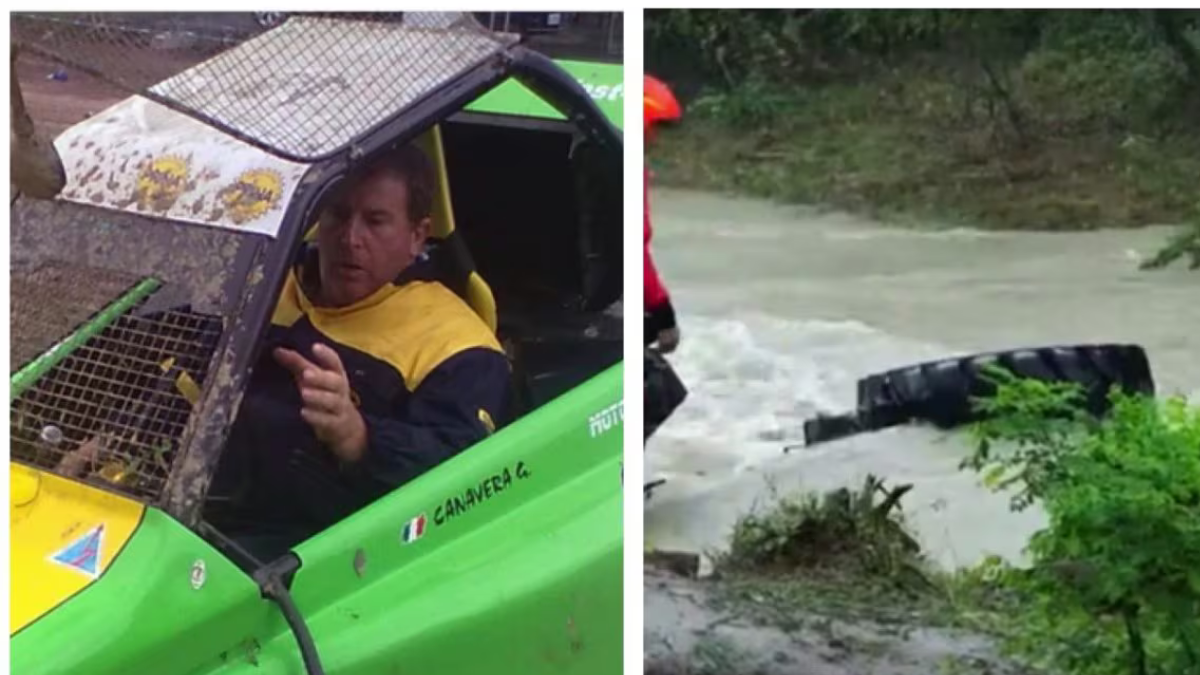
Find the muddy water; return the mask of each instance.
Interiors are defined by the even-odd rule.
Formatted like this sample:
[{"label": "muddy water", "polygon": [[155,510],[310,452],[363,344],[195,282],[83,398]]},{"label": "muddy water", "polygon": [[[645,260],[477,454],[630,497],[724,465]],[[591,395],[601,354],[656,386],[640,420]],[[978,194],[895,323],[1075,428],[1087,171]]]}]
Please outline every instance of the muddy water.
[{"label": "muddy water", "polygon": [[1016,559],[1027,536],[1043,522],[1040,512],[1010,513],[1006,496],[990,494],[957,465],[970,447],[962,435],[915,428],[892,430],[783,454],[784,445],[802,442],[802,420],[819,410],[839,411],[853,407],[857,377],[923,360],[979,351],[1064,343],[1131,341],[1147,348],[1160,390],[1200,398],[1200,276],[1181,268],[1160,272],[1139,272],[1136,264],[1164,240],[1166,229],[1071,234],[990,233],[961,230],[918,231],[884,227],[852,217],[660,189],[653,196],[656,257],[675,300],[685,338],[672,360],[690,389],[690,399],[647,445],[646,476],[669,478],[646,506],[646,536],[653,546],[694,550],[724,547],[734,519],[751,508],[768,504],[775,494],[799,489],[826,489],[859,482],[869,472],[917,486],[907,499],[907,514],[937,562],[952,566],[971,564],[990,552]]}]

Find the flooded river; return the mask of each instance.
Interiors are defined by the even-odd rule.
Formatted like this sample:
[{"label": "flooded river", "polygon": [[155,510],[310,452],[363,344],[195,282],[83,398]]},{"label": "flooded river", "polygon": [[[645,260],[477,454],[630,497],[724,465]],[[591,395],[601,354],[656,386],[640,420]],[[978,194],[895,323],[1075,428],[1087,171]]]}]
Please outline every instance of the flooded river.
[{"label": "flooded river", "polygon": [[924,360],[988,350],[1071,343],[1130,341],[1146,348],[1161,393],[1182,393],[1200,402],[1200,275],[1181,266],[1160,272],[1138,271],[1138,262],[1164,242],[1166,229],[1065,234],[980,232],[965,230],[918,231],[882,226],[848,216],[660,188],[652,196],[656,257],[680,317],[684,340],[672,360],[691,391],[689,399],[648,443],[646,478],[669,478],[646,506],[647,541],[656,547],[704,551],[724,546],[735,518],[752,508],[769,504],[774,493],[857,485],[868,472],[917,486],[906,499],[906,512],[936,561],[949,566],[970,565],[991,552],[1016,559],[1028,535],[1042,523],[1039,512],[1010,513],[1006,496],[989,494],[974,475],[956,468],[970,448],[963,435],[906,427],[783,454],[783,446],[802,442],[802,421],[819,410],[841,412],[854,406],[856,379],[871,373]]}]

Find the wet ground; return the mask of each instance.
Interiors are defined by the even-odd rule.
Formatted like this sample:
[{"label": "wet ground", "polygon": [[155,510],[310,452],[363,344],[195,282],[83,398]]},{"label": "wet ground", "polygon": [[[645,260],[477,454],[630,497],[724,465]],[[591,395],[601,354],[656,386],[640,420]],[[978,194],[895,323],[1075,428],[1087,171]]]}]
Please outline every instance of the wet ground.
[{"label": "wet ground", "polygon": [[775,597],[769,584],[742,593],[720,580],[690,580],[659,570],[649,570],[644,581],[645,671],[647,675],[870,675],[1017,675],[1022,670],[1004,662],[990,639],[968,631],[924,625],[920,619],[893,615],[876,619],[833,612]]}]

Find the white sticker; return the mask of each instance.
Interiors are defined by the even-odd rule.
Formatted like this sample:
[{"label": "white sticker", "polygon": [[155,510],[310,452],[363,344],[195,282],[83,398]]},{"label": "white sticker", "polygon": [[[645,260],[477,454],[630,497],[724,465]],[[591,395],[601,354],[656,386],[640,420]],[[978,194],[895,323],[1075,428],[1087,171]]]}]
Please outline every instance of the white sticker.
[{"label": "white sticker", "polygon": [[619,426],[623,423],[623,400],[609,406],[601,411],[590,416],[588,421],[590,437],[594,438],[606,433]]}]

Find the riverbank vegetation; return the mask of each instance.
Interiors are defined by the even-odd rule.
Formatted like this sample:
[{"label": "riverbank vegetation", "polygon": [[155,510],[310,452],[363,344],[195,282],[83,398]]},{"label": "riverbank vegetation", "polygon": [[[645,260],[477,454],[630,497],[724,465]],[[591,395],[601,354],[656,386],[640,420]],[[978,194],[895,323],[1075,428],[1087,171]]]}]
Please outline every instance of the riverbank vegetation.
[{"label": "riverbank vegetation", "polygon": [[1200,485],[1200,410],[1179,398],[1164,400],[1113,392],[1110,412],[1099,420],[1084,411],[1082,390],[1076,385],[1019,380],[998,372],[996,395],[979,403],[989,416],[971,430],[978,446],[961,467],[978,473],[986,486],[1010,493],[1014,511],[1037,505],[1047,514],[1047,525],[1031,538],[1021,565],[994,559],[969,570],[940,571],[928,565],[903,521],[900,502],[910,486],[885,487],[883,481],[871,476],[860,489],[779,501],[769,512],[745,516],[735,528],[729,552],[716,558],[716,569],[734,593],[769,599],[781,607],[838,608],[872,621],[897,621],[920,625],[951,625],[994,636],[1017,671],[1039,675],[1200,675]]},{"label": "riverbank vegetation", "polygon": [[649,157],[660,183],[842,208],[886,219],[990,227],[1064,230],[1185,223],[1200,217],[1196,178],[1200,171],[1200,12],[1179,10],[655,10],[646,15],[646,69],[670,81],[686,104],[685,124],[664,132]]}]

